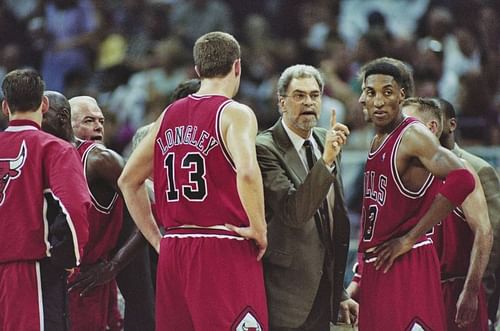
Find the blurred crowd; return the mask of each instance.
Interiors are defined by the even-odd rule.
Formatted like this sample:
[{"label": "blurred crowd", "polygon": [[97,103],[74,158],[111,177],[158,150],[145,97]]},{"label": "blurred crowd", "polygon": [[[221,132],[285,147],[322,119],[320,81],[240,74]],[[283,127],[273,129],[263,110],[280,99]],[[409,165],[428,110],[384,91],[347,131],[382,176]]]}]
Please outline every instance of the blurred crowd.
[{"label": "blurred crowd", "polygon": [[[137,128],[154,120],[168,104],[171,93],[179,83],[196,76],[192,63],[191,48],[197,37],[208,31],[219,30],[232,33],[241,42],[244,71],[237,100],[249,104],[256,113],[260,129],[266,129],[279,117],[275,87],[278,75],[284,68],[297,63],[309,64],[319,67],[326,81],[321,122],[327,125],[331,108],[336,108],[339,120],[349,125],[353,134],[350,148],[366,147],[367,128],[358,101],[360,86],[357,75],[362,64],[381,56],[388,56],[404,60],[414,71],[416,96],[440,96],[450,101],[458,111],[462,144],[500,145],[500,87],[500,1],[489,0],[265,0],[1,0],[0,5],[0,80],[8,71],[21,67],[33,67],[40,71],[49,89],[62,92],[69,98],[78,95],[89,95],[95,97],[105,112],[108,147],[123,153]],[[6,117],[0,118],[0,130],[6,126]]]}]

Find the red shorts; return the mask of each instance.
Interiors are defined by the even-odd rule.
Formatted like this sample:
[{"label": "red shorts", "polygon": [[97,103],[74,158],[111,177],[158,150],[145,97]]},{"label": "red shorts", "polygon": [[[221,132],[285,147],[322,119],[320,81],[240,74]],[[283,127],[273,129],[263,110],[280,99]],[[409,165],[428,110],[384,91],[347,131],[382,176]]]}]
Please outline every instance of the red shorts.
[{"label": "red shorts", "polygon": [[446,314],[447,326],[448,331],[488,331],[488,316],[486,296],[483,287],[481,287],[478,300],[478,309],[476,318],[467,328],[459,328],[454,321],[457,310],[456,305],[464,285],[464,279],[458,279],[451,281],[446,281],[442,283],[443,296]]},{"label": "red shorts", "polygon": [[254,242],[237,237],[226,231],[207,231],[208,233],[187,234],[182,230],[167,231],[167,236],[161,241],[157,275],[156,310],[156,331],[225,330],[231,331],[248,330],[259,331],[268,330],[268,317],[262,265],[257,259],[257,249]]},{"label": "red shorts", "polygon": [[67,330],[68,323],[67,316],[67,292],[66,288],[67,272],[51,263],[49,259],[45,259],[38,261],[23,261],[0,264],[0,330],[4,331],[19,330]]},{"label": "red shorts", "polygon": [[[114,280],[94,288],[88,292],[82,298],[80,295],[80,289],[76,288],[69,292],[69,303],[70,323],[72,331],[107,330],[109,329],[109,321],[113,319],[112,313],[116,304],[117,306],[117,293],[115,280]],[[70,278],[70,282],[78,274],[74,273]]]},{"label": "red shorts", "polygon": [[0,330],[5,331],[30,330],[43,330],[44,323],[43,318],[42,290],[41,283],[40,266],[38,262],[30,262],[16,262],[0,264]]},{"label": "red shorts", "polygon": [[430,244],[422,245],[413,249],[397,259],[385,275],[382,270],[375,270],[374,263],[366,261],[364,262],[359,299],[359,331],[380,331],[395,330],[408,331],[412,330],[439,331],[445,330],[445,324],[439,269],[439,263],[434,247]]}]

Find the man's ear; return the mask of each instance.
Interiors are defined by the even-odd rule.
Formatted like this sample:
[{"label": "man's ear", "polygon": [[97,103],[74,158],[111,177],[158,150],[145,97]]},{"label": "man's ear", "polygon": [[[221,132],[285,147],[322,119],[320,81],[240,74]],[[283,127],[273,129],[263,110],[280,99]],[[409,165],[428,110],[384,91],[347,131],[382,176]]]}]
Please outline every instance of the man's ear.
[{"label": "man's ear", "polygon": [[2,111],[5,116],[9,117],[10,111],[10,110],[6,101],[7,100],[3,100],[2,103]]},{"label": "man's ear", "polygon": [[405,100],[406,96],[406,92],[404,88],[400,88],[400,95],[401,101]]},{"label": "man's ear", "polygon": [[196,73],[199,78],[200,76],[200,74],[197,65],[196,67],[196,64],[194,68]]},{"label": "man's ear", "polygon": [[41,109],[42,114],[46,113],[48,111],[49,107],[49,100],[47,96],[43,96],[42,98]]},{"label": "man's ear", "polygon": [[453,133],[457,128],[457,123],[456,118],[451,118],[450,117],[449,122],[450,133]]},{"label": "man's ear", "polygon": [[439,130],[439,126],[437,122],[438,121],[432,120],[429,122],[428,123],[428,127],[434,135],[437,135],[437,133]]},{"label": "man's ear", "polygon": [[277,95],[278,99],[278,105],[280,114],[283,114],[285,111],[286,110],[285,105],[285,98],[278,93]]},{"label": "man's ear", "polygon": [[232,65],[234,65],[235,75],[237,77],[241,75],[241,59],[236,59],[238,60],[235,60],[234,64]]}]

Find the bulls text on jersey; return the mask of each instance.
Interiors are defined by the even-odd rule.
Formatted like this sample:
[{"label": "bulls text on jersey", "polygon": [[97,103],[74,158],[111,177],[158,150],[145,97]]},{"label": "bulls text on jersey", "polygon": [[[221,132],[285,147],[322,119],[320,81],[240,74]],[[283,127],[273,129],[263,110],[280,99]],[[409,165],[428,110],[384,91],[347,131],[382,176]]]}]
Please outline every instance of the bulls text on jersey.
[{"label": "bulls text on jersey", "polygon": [[386,196],[387,177],[385,175],[381,175],[377,176],[375,171],[366,171],[364,174],[364,197],[371,199],[375,201],[382,206],[385,204]]}]

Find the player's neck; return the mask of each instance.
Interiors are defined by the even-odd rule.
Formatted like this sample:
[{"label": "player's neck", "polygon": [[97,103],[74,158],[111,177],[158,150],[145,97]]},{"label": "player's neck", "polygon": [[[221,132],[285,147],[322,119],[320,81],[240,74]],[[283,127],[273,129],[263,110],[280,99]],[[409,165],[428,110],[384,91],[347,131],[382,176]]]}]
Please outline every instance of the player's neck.
[{"label": "player's neck", "polygon": [[441,145],[447,149],[451,150],[454,148],[455,144],[455,139],[453,134],[451,134],[444,137],[442,136],[440,140]]},{"label": "player's neck", "polygon": [[233,80],[226,76],[222,78],[209,78],[211,79],[206,78],[201,80],[201,84],[200,88],[196,94],[199,95],[222,95],[232,99],[235,93],[235,84]]},{"label": "player's neck", "polygon": [[11,113],[9,117],[9,121],[16,120],[27,120],[32,121],[36,123],[40,126],[41,126],[42,120],[42,115],[40,111],[30,112],[32,111],[29,111],[25,112],[19,112]]},{"label": "player's neck", "polygon": [[378,136],[385,135],[390,133],[402,123],[405,118],[401,112],[393,121],[383,126],[377,126],[376,125],[375,130]]}]

